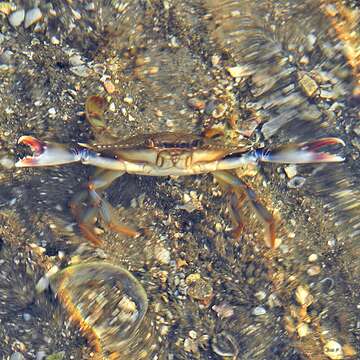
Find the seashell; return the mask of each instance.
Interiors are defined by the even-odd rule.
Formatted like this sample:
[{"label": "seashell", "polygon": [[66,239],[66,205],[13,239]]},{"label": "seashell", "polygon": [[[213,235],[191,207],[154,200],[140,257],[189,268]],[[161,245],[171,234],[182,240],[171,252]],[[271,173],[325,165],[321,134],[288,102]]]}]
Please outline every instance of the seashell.
[{"label": "seashell", "polygon": [[147,359],[151,357],[151,353],[155,350],[154,336],[150,322],[147,317],[148,303],[146,292],[138,280],[128,271],[120,267],[103,262],[90,262],[67,267],[49,278],[51,288],[61,303],[69,313],[71,321],[78,325],[94,350],[104,359]]}]

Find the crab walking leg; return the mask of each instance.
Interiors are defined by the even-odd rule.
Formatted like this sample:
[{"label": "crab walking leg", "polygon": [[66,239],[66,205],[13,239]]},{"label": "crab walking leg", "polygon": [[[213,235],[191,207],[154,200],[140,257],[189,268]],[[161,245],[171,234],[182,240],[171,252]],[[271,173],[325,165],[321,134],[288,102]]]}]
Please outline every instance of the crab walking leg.
[{"label": "crab walking leg", "polygon": [[216,178],[220,186],[221,186],[228,196],[229,207],[230,215],[234,228],[232,232],[235,239],[239,238],[244,228],[244,225],[242,219],[242,204],[246,198],[246,194],[243,192],[235,191],[234,188],[227,183],[223,182],[220,178]]},{"label": "crab walking leg", "polygon": [[[240,197],[242,191],[246,196],[260,221],[264,224],[265,228],[265,242],[269,247],[274,248],[276,235],[275,234],[275,221],[273,217],[267,209],[260,203],[258,201],[254,192],[240,179],[229,172],[225,171],[217,171],[213,173],[214,177],[222,182],[229,184]],[[232,208],[231,210],[235,210],[234,204],[231,204]]]},{"label": "crab walking leg", "polygon": [[[97,216],[100,214],[107,226],[109,228],[114,231],[125,234],[132,237],[139,236],[138,232],[130,228],[117,223],[112,206],[106,200],[102,198],[99,192],[107,187],[117,178],[123,175],[124,171],[111,171],[103,170],[98,172],[88,183],[85,190],[74,196],[70,203],[70,207],[79,224],[79,228],[82,234],[92,243],[97,246],[101,244],[101,240],[95,234],[95,224]],[[83,202],[89,202],[89,208],[84,207]]]}]

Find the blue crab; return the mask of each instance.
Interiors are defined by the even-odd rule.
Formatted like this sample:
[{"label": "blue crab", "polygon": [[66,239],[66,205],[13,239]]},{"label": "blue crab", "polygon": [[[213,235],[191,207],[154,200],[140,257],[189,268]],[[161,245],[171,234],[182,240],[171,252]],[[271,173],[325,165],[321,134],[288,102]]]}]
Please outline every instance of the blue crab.
[{"label": "blue crab", "polygon": [[[233,194],[231,205],[235,221],[240,228],[240,218],[236,213],[236,201],[242,198],[246,198],[265,227],[265,244],[274,249],[276,236],[274,217],[258,200],[254,192],[238,177],[231,172],[247,164],[265,163],[298,164],[343,162],[344,158],[338,155],[320,151],[324,147],[338,144],[345,145],[341,139],[333,137],[322,138],[303,143],[282,145],[273,149],[263,148],[255,148],[248,144],[239,144],[232,146],[226,146],[218,140],[189,134],[165,132],[167,133],[148,134],[131,137],[122,141],[114,141],[102,143],[84,144],[80,143],[75,147],[39,140],[34,137],[26,135],[19,138],[18,143],[28,145],[34,154],[18,160],[15,167],[36,167],[55,166],[77,162],[98,168],[96,175],[87,183],[86,189],[72,199],[70,206],[77,219],[81,232],[96,246],[102,242],[95,232],[95,221],[100,214],[110,229],[132,236],[138,236],[140,232],[119,224],[114,218],[110,204],[101,196],[101,192],[105,189],[116,179],[126,173],[145,176],[183,176],[210,173]],[[98,128],[106,108],[104,99],[99,96],[90,96],[86,103],[86,115],[93,127]],[[83,206],[86,201],[91,206]]]}]

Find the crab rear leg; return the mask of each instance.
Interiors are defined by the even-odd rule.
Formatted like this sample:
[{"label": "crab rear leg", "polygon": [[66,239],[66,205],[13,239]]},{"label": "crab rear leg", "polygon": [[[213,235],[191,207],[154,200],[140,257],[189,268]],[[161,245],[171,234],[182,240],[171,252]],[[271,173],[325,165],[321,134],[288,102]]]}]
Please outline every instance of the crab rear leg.
[{"label": "crab rear leg", "polygon": [[269,211],[258,201],[254,192],[240,179],[234,175],[229,172],[225,171],[217,171],[212,173],[216,179],[222,183],[228,184],[233,191],[236,197],[232,197],[230,204],[230,209],[233,215],[233,219],[238,223],[238,227],[234,230],[237,231],[242,228],[240,212],[239,205],[239,201],[241,201],[244,196],[246,197],[258,218],[264,224],[265,228],[265,242],[269,247],[274,248],[275,246],[276,233],[275,232],[275,221],[273,217]]},{"label": "crab rear leg", "polygon": [[139,232],[118,223],[114,214],[114,210],[108,201],[105,200],[99,193],[106,188],[117,178],[123,175],[124,171],[115,171],[101,170],[87,183],[85,190],[74,196],[69,205],[74,216],[77,220],[79,228],[84,237],[88,239],[92,243],[97,246],[101,244],[101,241],[96,234],[95,229],[95,223],[98,216],[101,216],[107,227],[111,230],[133,237],[138,236]]}]

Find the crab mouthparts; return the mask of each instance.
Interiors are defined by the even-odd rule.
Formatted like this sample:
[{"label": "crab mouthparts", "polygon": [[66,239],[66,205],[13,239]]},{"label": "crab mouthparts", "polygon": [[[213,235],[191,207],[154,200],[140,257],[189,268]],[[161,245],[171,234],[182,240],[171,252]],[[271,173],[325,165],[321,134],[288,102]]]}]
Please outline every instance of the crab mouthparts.
[{"label": "crab mouthparts", "polygon": [[36,165],[37,161],[37,157],[38,157],[42,154],[43,154],[46,148],[46,144],[43,142],[31,136],[21,136],[18,141],[18,144],[28,145],[33,153],[33,155],[26,156],[18,161],[16,162],[15,166],[18,167],[23,167],[32,166]]}]

